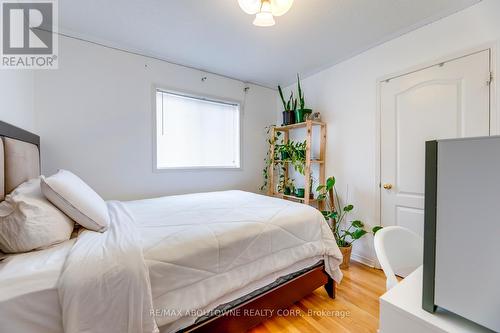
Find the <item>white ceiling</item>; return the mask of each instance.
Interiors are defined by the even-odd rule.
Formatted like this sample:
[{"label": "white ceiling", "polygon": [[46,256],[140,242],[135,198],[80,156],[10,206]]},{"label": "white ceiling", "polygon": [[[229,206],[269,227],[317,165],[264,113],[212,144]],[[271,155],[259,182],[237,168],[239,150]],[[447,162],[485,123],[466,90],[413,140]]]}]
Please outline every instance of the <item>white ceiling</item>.
[{"label": "white ceiling", "polygon": [[286,15],[277,18],[277,24],[269,29],[252,26],[253,17],[244,13],[235,0],[62,0],[59,3],[60,31],[68,35],[159,58],[172,62],[246,81],[273,87],[279,83],[286,84],[293,82],[297,72],[306,76],[346,59],[369,48],[474,4],[481,0],[295,0],[293,7]]}]

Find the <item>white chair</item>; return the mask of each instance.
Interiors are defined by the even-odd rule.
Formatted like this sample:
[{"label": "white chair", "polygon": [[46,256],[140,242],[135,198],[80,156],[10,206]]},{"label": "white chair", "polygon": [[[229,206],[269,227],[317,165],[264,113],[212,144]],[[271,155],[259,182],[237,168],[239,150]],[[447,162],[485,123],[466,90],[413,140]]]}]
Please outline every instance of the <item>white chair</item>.
[{"label": "white chair", "polygon": [[405,277],[422,265],[423,261],[423,238],[409,229],[397,226],[389,226],[380,230],[375,234],[374,241],[374,245],[378,260],[386,276],[386,289],[388,290],[397,285],[398,281],[396,276]]}]

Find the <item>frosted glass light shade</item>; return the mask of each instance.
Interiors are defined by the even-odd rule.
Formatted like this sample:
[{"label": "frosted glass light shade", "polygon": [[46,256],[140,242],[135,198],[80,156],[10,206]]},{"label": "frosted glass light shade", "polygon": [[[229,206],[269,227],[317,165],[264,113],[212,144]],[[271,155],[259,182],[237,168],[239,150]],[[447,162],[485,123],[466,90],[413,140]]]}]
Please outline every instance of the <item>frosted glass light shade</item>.
[{"label": "frosted glass light shade", "polygon": [[266,27],[275,25],[274,16],[279,16],[283,15],[290,9],[293,4],[293,0],[237,0],[240,6],[244,12],[251,15],[255,14],[256,16],[253,22],[254,25],[262,27]]},{"label": "frosted glass light shade", "polygon": [[285,14],[291,8],[293,4],[293,0],[271,0],[272,14],[274,16],[281,16]]},{"label": "frosted glass light shade", "polygon": [[253,22],[254,25],[262,27],[267,27],[275,25],[275,23],[273,15],[269,12],[260,12],[256,14],[256,17],[254,21]]},{"label": "frosted glass light shade", "polygon": [[258,13],[260,10],[261,4],[261,0],[238,0],[238,2],[241,8],[245,13],[253,15],[254,14]]}]

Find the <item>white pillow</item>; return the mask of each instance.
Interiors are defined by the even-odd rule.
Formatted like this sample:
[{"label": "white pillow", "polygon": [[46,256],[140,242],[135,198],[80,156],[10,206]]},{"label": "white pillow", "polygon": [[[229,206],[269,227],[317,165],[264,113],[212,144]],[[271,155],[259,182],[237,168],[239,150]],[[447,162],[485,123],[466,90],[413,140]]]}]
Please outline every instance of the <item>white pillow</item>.
[{"label": "white pillow", "polygon": [[42,194],[40,188],[40,179],[36,178],[21,184],[10,194],[6,196],[4,201],[0,203],[0,250],[6,253],[26,252],[36,249],[41,249],[70,239],[71,234],[75,223],[66,215],[51,204]]},{"label": "white pillow", "polygon": [[109,218],[107,206],[104,200],[83,181],[78,177],[72,173],[66,170],[60,170],[54,175],[46,178],[42,177],[41,189],[46,198],[80,225],[90,230],[104,232],[109,225]]}]

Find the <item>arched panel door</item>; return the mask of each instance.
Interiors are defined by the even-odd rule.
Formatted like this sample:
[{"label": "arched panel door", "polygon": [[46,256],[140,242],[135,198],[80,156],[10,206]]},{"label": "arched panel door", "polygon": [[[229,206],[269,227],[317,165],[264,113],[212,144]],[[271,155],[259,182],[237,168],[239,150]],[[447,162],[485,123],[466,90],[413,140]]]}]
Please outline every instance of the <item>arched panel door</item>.
[{"label": "arched panel door", "polygon": [[397,225],[406,227],[423,236],[424,210],[425,141],[431,140],[463,137],[486,136],[490,135],[490,50],[477,53],[382,82],[380,91],[381,113],[381,225]]}]

